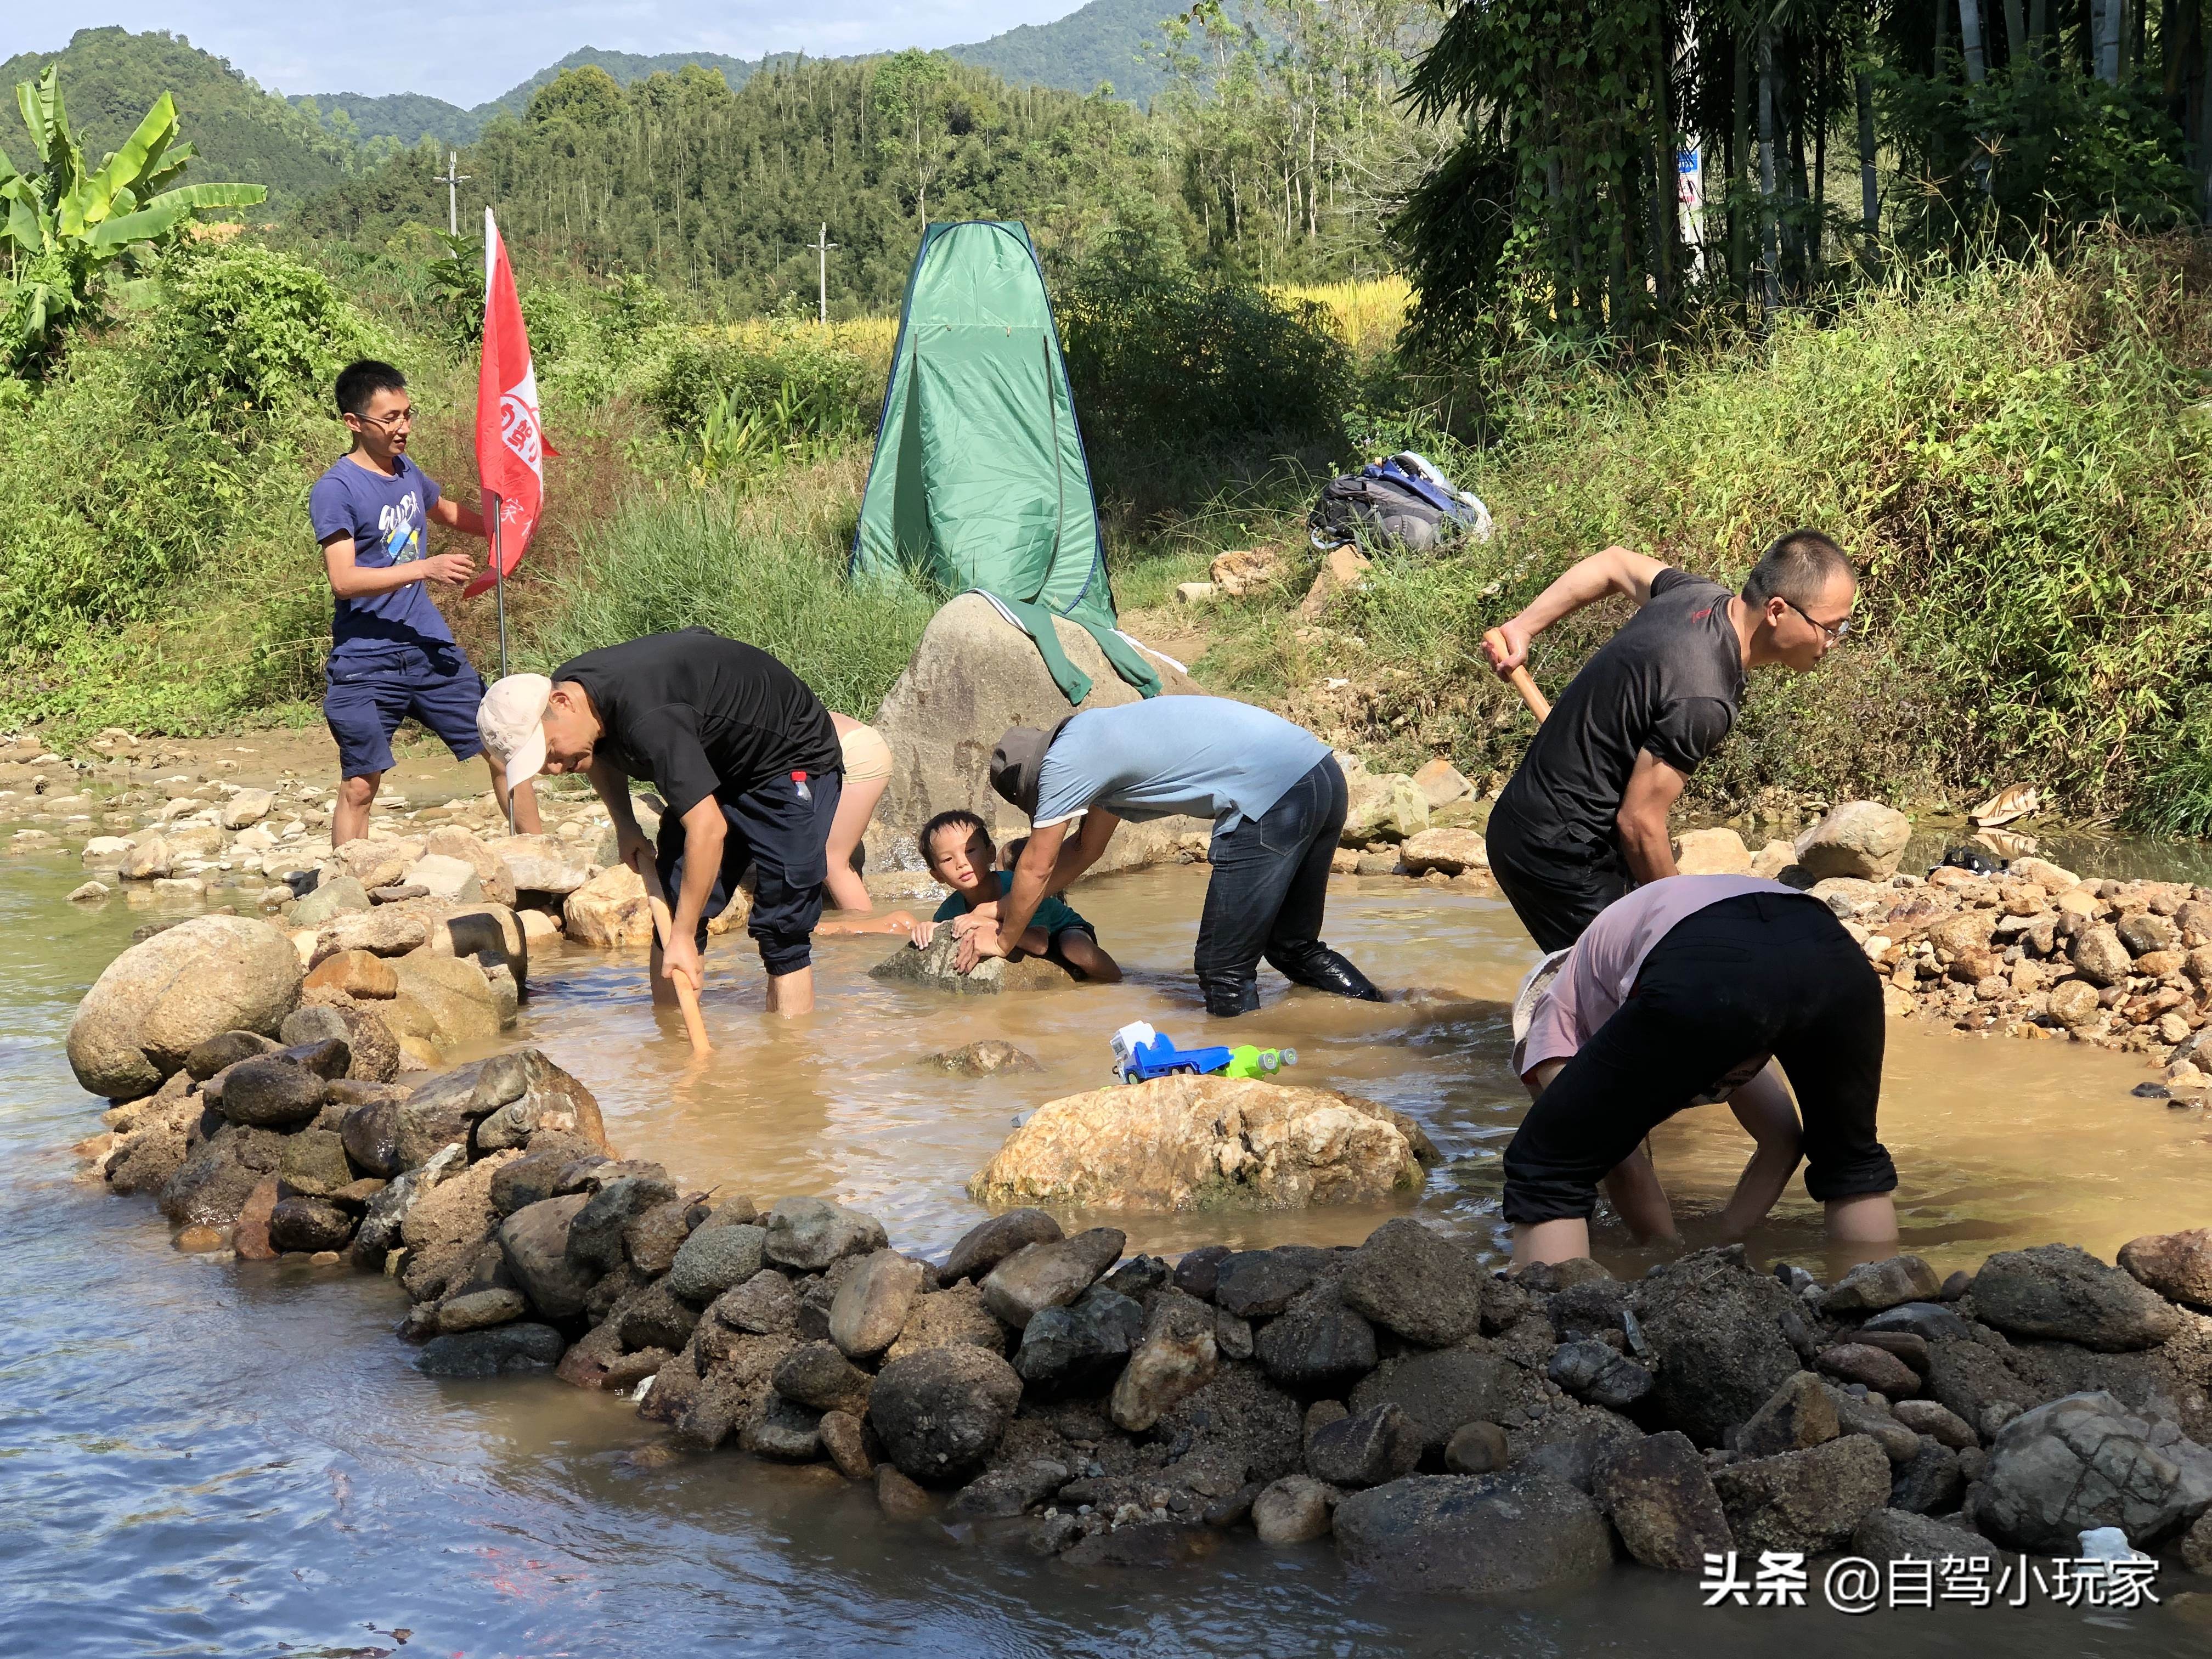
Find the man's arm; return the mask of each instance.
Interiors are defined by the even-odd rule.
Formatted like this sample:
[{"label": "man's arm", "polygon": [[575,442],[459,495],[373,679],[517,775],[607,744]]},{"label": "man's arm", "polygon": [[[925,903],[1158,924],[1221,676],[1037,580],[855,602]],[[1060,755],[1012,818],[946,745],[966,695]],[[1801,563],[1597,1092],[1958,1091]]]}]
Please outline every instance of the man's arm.
[{"label": "man's arm", "polygon": [[1522,612],[1498,627],[1508,647],[1502,655],[1485,643],[1493,669],[1503,678],[1525,665],[1528,647],[1534,635],[1569,614],[1611,593],[1622,594],[1640,607],[1650,599],[1652,581],[1667,564],[1616,545],[1576,562],[1545,589]]},{"label": "man's arm", "polygon": [[720,867],[726,828],[720,800],[710,793],[681,816],[685,837],[682,885],[673,904],[669,939],[664,950],[664,975],[672,980],[681,974],[689,979],[696,994],[702,986],[702,969],[695,939]]},{"label": "man's arm", "polygon": [[474,574],[474,562],[464,554],[443,554],[388,566],[362,566],[356,562],[356,545],[353,537],[339,535],[323,544],[326,572],[333,592],[340,599],[366,598],[421,580],[459,585]]},{"label": "man's arm", "polygon": [[1640,884],[1679,874],[1673,855],[1668,821],[1670,810],[1687,783],[1685,775],[1647,750],[1640,751],[1616,818],[1622,848],[1631,873]]},{"label": "man's arm", "polygon": [[482,538],[488,538],[488,528],[478,509],[461,506],[449,498],[442,496],[427,509],[427,516],[432,521],[446,527]]},{"label": "man's arm", "polygon": [[979,928],[969,935],[983,955],[1007,955],[1020,944],[1042,898],[1071,884],[1102,855],[1120,819],[1095,807],[1085,812],[1075,839],[1069,841],[1065,823],[1034,830],[1016,866],[1011,889],[1000,901],[996,929]]},{"label": "man's arm", "polygon": [[653,851],[635,817],[628,774],[605,757],[595,757],[586,773],[609,816],[617,840],[617,860],[635,869],[639,869],[638,855],[651,857]]}]

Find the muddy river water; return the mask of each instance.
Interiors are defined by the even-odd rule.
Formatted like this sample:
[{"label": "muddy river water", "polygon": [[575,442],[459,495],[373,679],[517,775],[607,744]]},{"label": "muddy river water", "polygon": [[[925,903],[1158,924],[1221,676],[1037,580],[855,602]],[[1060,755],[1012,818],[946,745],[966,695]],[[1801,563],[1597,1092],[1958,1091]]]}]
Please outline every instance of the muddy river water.
[{"label": "muddy river water", "polygon": [[[1814,1607],[1705,1609],[1694,1582],[1623,1567],[1600,1589],[1502,1608],[1383,1595],[1347,1577],[1326,1544],[1269,1551],[1242,1534],[1204,1562],[1165,1573],[1080,1572],[961,1532],[884,1522],[866,1488],[728,1454],[670,1463],[627,1404],[535,1377],[467,1384],[422,1378],[390,1330],[404,1304],[389,1282],[338,1271],[180,1256],[152,1206],[74,1184],[66,1146],[98,1127],[60,1052],[74,1002],[146,914],[116,902],[88,913],[59,902],[76,871],[21,859],[0,879],[0,1654],[371,1652],[621,1656],[699,1652],[1720,1654],[1862,1649],[1930,1655],[1996,1641],[2027,1656],[2203,1653],[2212,1642],[2212,1585],[2167,1575],[2163,1607],[1895,1610],[1858,1620]],[[1107,1034],[1138,1017],[1187,1042],[1215,1041],[1188,976],[1204,871],[1176,867],[1103,879],[1074,896],[1129,974],[1123,986],[958,1001],[868,978],[886,939],[822,940],[817,1014],[774,1026],[760,1012],[760,969],[740,939],[711,952],[707,1012],[719,1050],[695,1066],[672,1020],[648,1006],[642,957],[543,953],[520,1036],[589,1081],[618,1146],[702,1187],[830,1196],[882,1217],[898,1246],[939,1251],[981,1215],[963,1188],[1019,1115],[1043,1100],[1106,1083]],[[2212,1122],[2127,1091],[2151,1074],[2138,1060],[2066,1045],[1963,1038],[1893,1023],[1881,1129],[1900,1167],[1905,1243],[1947,1272],[2001,1249],[2063,1238],[2106,1256],[2130,1237],[2212,1221]],[[1427,994],[1376,1007],[1269,990],[1233,1039],[1297,1048],[1297,1079],[1366,1093],[1417,1116],[1445,1154],[1417,1206],[1430,1221],[1496,1239],[1500,1154],[1524,1103],[1508,1067],[1505,1002],[1533,951],[1501,902],[1380,879],[1338,884],[1328,937],[1382,984]],[[1390,1210],[1252,1217],[1115,1215],[1134,1249],[1360,1239]],[[1654,1150],[1692,1242],[1723,1199],[1748,1146],[1717,1108],[1668,1125]],[[1045,1074],[965,1080],[917,1062],[982,1036],[1007,1037],[1042,1061]],[[1752,1247],[1826,1273],[1814,1207],[1798,1188]],[[1624,1274],[1655,1259],[1613,1237],[1599,1249]]]}]

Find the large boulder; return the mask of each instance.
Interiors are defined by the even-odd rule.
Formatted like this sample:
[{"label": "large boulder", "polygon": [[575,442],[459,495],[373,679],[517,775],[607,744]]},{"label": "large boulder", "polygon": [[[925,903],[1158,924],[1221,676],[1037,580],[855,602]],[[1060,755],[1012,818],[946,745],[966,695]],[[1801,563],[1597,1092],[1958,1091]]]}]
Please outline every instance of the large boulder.
[{"label": "large boulder", "polygon": [[1664,1571],[1693,1572],[1701,1570],[1705,1554],[1728,1552],[1735,1547],[1727,1517],[1704,1460],[1687,1437],[1677,1431],[1609,1445],[1599,1454],[1594,1467],[1594,1492],[1631,1553],[1641,1564]]},{"label": "large boulder", "polygon": [[2212,1312],[2212,1229],[2199,1229],[2173,1233],[2139,1237],[2120,1248],[2118,1264],[2140,1282],[2166,1298]]},{"label": "large boulder", "polygon": [[1436,1151],[1413,1121],[1375,1103],[1331,1091],[1219,1076],[1177,1075],[1131,1085],[1112,1085],[1039,1107],[969,1185],[971,1197],[994,1206],[1042,1203],[1108,1210],[1176,1210],[1218,1206],[1296,1208],[1315,1204],[1380,1202],[1417,1195]]},{"label": "large boulder", "polygon": [[[1006,729],[1019,725],[1049,729],[1073,712],[1133,702],[1139,694],[1119,678],[1089,634],[1071,622],[1055,619],[1056,633],[1069,661],[1091,681],[1085,700],[1073,710],[1046,668],[1034,641],[1004,619],[988,600],[972,592],[954,598],[933,617],[907,665],[872,720],[891,750],[893,771],[870,839],[871,860],[877,868],[915,868],[921,863],[914,839],[921,826],[937,812],[959,807],[978,813],[1000,843],[1027,830],[1026,822],[992,791],[988,775],[991,751]],[[1210,823],[1188,817],[1122,825],[1091,873],[1101,874],[1173,858],[1181,836],[1210,833]],[[1196,694],[1201,688],[1167,663],[1148,657],[1164,695]]]},{"label": "large boulder", "polygon": [[594,1267],[577,1260],[568,1249],[571,1231],[592,1195],[580,1194],[544,1200],[520,1209],[501,1223],[496,1236],[508,1270],[538,1312],[550,1318],[571,1318],[583,1311],[586,1297],[599,1274]]},{"label": "large boulder", "polygon": [[1021,1379],[1003,1358],[980,1346],[955,1345],[927,1349],[888,1363],[878,1374],[870,1399],[869,1417],[891,1462],[908,1478],[928,1485],[961,1483],[977,1471],[995,1449],[1013,1419],[1021,1393]]},{"label": "large boulder", "polygon": [[392,963],[401,997],[411,999],[427,1011],[434,1028],[429,1040],[441,1048],[496,1039],[506,1023],[507,1012],[486,974],[473,960],[416,951],[396,959]]},{"label": "large boulder", "polygon": [[957,970],[956,958],[961,943],[949,928],[939,930],[928,946],[918,949],[910,943],[901,945],[870,971],[872,978],[887,982],[915,984],[961,994],[991,994],[1007,991],[1056,989],[1075,983],[1071,972],[1046,957],[986,957],[964,974]]},{"label": "large boulder", "polygon": [[1483,1476],[1411,1476],[1345,1498],[1334,1512],[1334,1528],[1340,1553],[1348,1565],[1396,1589],[1477,1596],[1520,1595],[1598,1577],[1612,1565],[1612,1549],[1607,1522],[1589,1498],[1565,1484],[1518,1470]]},{"label": "large boulder", "polygon": [[641,877],[625,865],[614,865],[568,893],[563,905],[563,931],[569,942],[603,948],[649,946],[653,939],[653,922]]},{"label": "large boulder", "polygon": [[1878,802],[1850,801],[1838,804],[1821,820],[1799,836],[1795,847],[1797,864],[1816,879],[1833,877],[1880,880],[1894,874],[1911,835],[1911,822],[1904,814]]},{"label": "large boulder", "polygon": [[1993,1443],[1972,1516],[1982,1530],[2014,1549],[2072,1554],[2083,1529],[2119,1527],[2135,1546],[2157,1542],[2212,1508],[2212,1451],[2188,1438],[2163,1414],[2136,1413],[2106,1392],[2074,1394],[2026,1413],[2005,1425]]},{"label": "large boulder", "polygon": [[563,896],[580,888],[592,878],[587,850],[544,835],[518,835],[490,841],[486,850],[505,865],[515,890]]},{"label": "large boulder", "polygon": [[298,1000],[304,970],[297,951],[283,931],[264,921],[237,916],[204,915],[167,929],[124,951],[102,973],[80,1004],[67,1034],[67,1055],[79,1083],[91,1093],[125,1100],[149,1094],[179,1068],[195,1045],[220,1033],[240,1029],[271,1036]]},{"label": "large boulder", "polygon": [[1698,1251],[1679,1259],[1637,1285],[1632,1304],[1658,1366],[1651,1401],[1664,1425],[1681,1429],[1701,1445],[1720,1446],[1729,1429],[1750,1419],[1800,1367],[1801,1357],[1787,1333],[1803,1325],[1799,1303],[1774,1278],[1750,1268],[1740,1247]]},{"label": "large boulder", "polygon": [[1462,1241],[1436,1232],[1407,1217],[1384,1223],[1350,1256],[1340,1284],[1344,1302],[1380,1327],[1425,1346],[1445,1347],[1474,1334],[1480,1328],[1482,1285],[1487,1275],[1481,1258]]},{"label": "large boulder", "polygon": [[888,1238],[880,1221],[823,1199],[794,1197],[780,1200],[764,1217],[766,1260],[805,1272],[821,1272],[845,1256],[867,1254],[884,1247]]},{"label": "large boulder", "polygon": [[2122,1352],[2151,1347],[2175,1332],[2181,1316],[2171,1304],[2133,1277],[2071,1245],[2055,1243],[1991,1255],[1973,1279],[1973,1310],[1984,1322],[2013,1337],[2055,1339],[2106,1352]]},{"label": "large boulder", "polygon": [[1880,1446],[1867,1436],[1850,1435],[1805,1449],[1731,1464],[1717,1471],[1712,1479],[1738,1546],[1746,1550],[1816,1553],[1843,1544],[1867,1516],[1888,1503],[1892,1482],[1891,1462]]}]

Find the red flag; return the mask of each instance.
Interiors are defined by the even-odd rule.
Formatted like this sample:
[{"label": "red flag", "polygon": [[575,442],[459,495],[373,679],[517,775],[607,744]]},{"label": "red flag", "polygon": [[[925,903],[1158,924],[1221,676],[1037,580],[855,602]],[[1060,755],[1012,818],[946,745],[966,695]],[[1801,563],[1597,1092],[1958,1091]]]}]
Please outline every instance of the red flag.
[{"label": "red flag", "polygon": [[532,362],[513,272],[490,210],[485,212],[486,305],[477,410],[476,448],[481,489],[487,511],[496,502],[497,525],[492,541],[492,560],[464,592],[466,598],[492,587],[496,577],[511,574],[522,557],[544,505],[543,455],[551,450],[544,439]]}]

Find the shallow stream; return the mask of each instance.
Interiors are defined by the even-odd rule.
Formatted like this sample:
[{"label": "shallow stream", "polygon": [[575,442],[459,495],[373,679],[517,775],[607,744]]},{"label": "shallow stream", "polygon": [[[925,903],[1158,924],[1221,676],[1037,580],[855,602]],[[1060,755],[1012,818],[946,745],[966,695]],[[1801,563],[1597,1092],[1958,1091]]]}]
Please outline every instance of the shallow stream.
[{"label": "shallow stream", "polygon": [[[79,875],[64,862],[20,860],[0,883],[0,1296],[9,1339],[0,1354],[0,1652],[43,1655],[410,1651],[475,1655],[781,1651],[1657,1654],[1856,1650],[1875,1632],[1816,1606],[1705,1610],[1694,1582],[1622,1567],[1601,1590],[1501,1608],[1383,1595],[1347,1578],[1326,1544],[1271,1552],[1244,1534],[1179,1571],[1085,1574],[967,1534],[884,1522],[867,1489],[729,1454],[671,1462],[627,1404],[537,1377],[469,1384],[423,1379],[390,1331],[404,1304],[391,1283],[342,1271],[181,1256],[153,1206],[74,1183],[67,1146],[98,1127],[60,1053],[74,1002],[149,912],[117,901],[88,912],[59,902]],[[1124,986],[961,1001],[868,978],[888,939],[822,940],[817,1013],[787,1025],[759,1012],[760,969],[742,938],[710,951],[707,1012],[718,1053],[692,1066],[675,1020],[648,1006],[643,957],[549,951],[535,963],[520,1040],[535,1042],[595,1089],[617,1145],[698,1186],[831,1196],[881,1216],[898,1246],[939,1251],[981,1215],[963,1188],[1019,1115],[1043,1100],[1106,1083],[1106,1035],[1138,1017],[1188,1042],[1232,1038],[1202,1016],[1188,972],[1204,870],[1173,867],[1094,882],[1074,896],[1130,975]],[[1947,1271],[2002,1248],[2065,1238],[2107,1256],[2127,1237],[2211,1221],[2212,1122],[2127,1092],[2151,1073],[2137,1060],[2061,1044],[1969,1039],[1893,1023],[1882,1131],[1900,1167],[1906,1243]],[[1505,1001],[1533,953],[1502,902],[1381,878],[1333,890],[1328,939],[1383,984],[1430,994],[1379,1008],[1269,990],[1232,1039],[1298,1048],[1292,1081],[1327,1084],[1384,1101],[1418,1117],[1444,1153],[1417,1212],[1494,1238],[1500,1152],[1523,1103],[1506,1062]],[[2212,1639],[2212,1587],[2168,1576],[2160,1609],[1954,1608],[1875,1613],[1881,1643],[1906,1656],[1998,1640],[2025,1656],[2201,1654]],[[1391,1210],[1254,1217],[1112,1216],[1135,1249],[1359,1239]],[[1678,1118],[1656,1138],[1657,1164],[1695,1243],[1748,1150],[1724,1109]],[[985,1036],[1008,1037],[1044,1063],[1045,1073],[965,1080],[927,1067],[921,1057]],[[1798,1190],[1752,1247],[1825,1271],[1815,1209]],[[1612,1239],[1599,1249],[1625,1274],[1655,1259]]]}]

